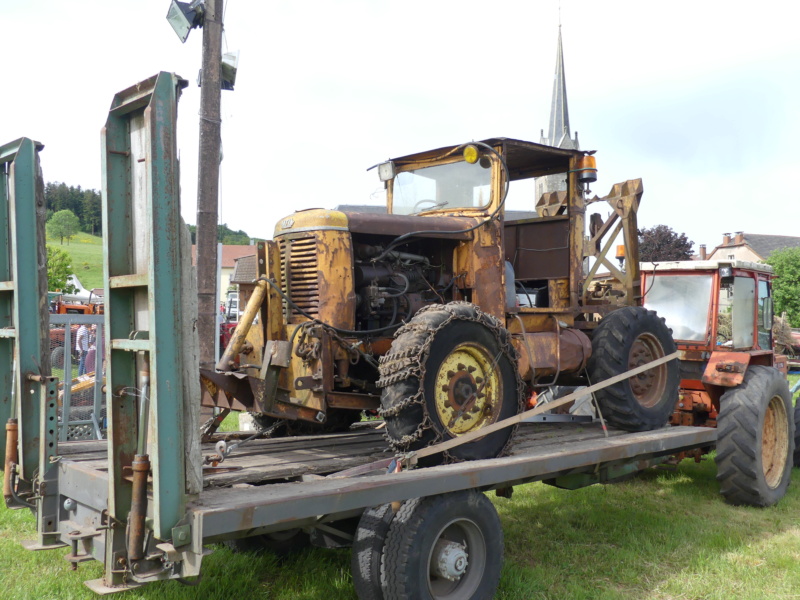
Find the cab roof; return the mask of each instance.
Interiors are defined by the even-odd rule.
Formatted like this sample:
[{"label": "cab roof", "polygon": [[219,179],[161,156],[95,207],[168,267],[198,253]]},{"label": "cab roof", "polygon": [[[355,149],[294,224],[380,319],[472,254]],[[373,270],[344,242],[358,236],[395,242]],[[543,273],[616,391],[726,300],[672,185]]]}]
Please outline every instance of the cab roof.
[{"label": "cab roof", "polygon": [[[585,151],[558,148],[541,144],[503,137],[480,140],[485,144],[499,149],[506,162],[511,180],[524,179],[569,171],[570,166],[570,158],[584,156]],[[395,164],[401,165],[433,160],[438,157],[446,155],[463,144],[458,144],[391,159]]]},{"label": "cab roof", "polygon": [[691,270],[706,271],[717,270],[723,266],[729,266],[735,269],[751,270],[767,274],[773,274],[773,268],[767,264],[741,260],[732,260],[697,260],[675,261],[644,262],[640,263],[640,271],[645,272],[655,272],[656,274],[673,271],[684,271]]}]

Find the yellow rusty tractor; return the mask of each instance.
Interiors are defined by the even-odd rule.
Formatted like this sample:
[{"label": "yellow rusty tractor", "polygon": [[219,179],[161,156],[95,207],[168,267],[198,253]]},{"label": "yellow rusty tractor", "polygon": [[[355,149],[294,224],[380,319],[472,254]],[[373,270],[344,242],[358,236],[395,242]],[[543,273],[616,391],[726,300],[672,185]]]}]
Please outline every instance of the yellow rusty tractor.
[{"label": "yellow rusty tractor", "polygon": [[[385,420],[389,441],[397,451],[408,451],[471,432],[518,413],[537,392],[554,385],[582,385],[610,377],[673,352],[676,345],[662,319],[641,307],[636,215],[642,192],[641,179],[617,184],[606,197],[590,196],[589,184],[597,179],[594,153],[552,147],[508,138],[494,138],[400,157],[376,166],[387,195],[387,211],[380,213],[313,209],[297,212],[277,223],[273,241],[258,244],[258,279],[241,289],[243,311],[239,324],[215,371],[202,372],[207,404],[254,413],[260,427],[285,427],[289,432],[333,431],[349,427],[365,411],[375,411]],[[596,393],[602,411],[608,422],[629,431],[665,426],[677,396],[678,366],[674,360]],[[473,459],[502,455],[513,432],[506,428],[454,449],[445,459]],[[531,212],[511,220],[504,206],[508,197],[530,198]],[[618,257],[608,253],[621,233],[625,252]],[[546,176],[556,186],[539,185]]]}]

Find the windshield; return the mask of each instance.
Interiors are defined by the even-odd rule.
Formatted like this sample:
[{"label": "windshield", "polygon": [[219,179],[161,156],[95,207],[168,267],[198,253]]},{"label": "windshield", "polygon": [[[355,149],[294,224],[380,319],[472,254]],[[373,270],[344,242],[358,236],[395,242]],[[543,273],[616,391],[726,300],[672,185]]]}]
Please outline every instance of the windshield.
[{"label": "windshield", "polygon": [[667,326],[672,329],[673,339],[698,342],[705,342],[707,338],[707,326],[712,286],[712,275],[677,276],[657,275],[649,280],[644,304],[645,308],[656,311],[660,317],[664,318]]},{"label": "windshield", "polygon": [[480,162],[472,164],[463,161],[454,163],[401,172],[394,179],[392,190],[392,213],[404,215],[413,214],[436,209],[467,208],[481,208],[489,205],[491,198],[491,165],[481,166]]}]

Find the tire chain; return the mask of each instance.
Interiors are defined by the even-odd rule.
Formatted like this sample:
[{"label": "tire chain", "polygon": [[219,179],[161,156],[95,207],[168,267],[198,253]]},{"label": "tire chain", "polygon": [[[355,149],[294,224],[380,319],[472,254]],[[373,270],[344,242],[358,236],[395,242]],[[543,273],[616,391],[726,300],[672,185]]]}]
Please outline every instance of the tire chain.
[{"label": "tire chain", "polygon": [[[402,326],[394,335],[395,341],[405,336],[411,347],[395,352],[390,351],[380,358],[378,388],[385,388],[411,378],[418,378],[419,386],[416,393],[405,398],[391,407],[380,407],[377,412],[383,419],[396,417],[410,406],[417,404],[421,405],[424,417],[414,432],[395,440],[385,433],[385,438],[395,452],[408,452],[410,445],[422,438],[426,431],[432,430],[436,433],[432,444],[438,444],[445,439],[434,427],[424,397],[424,382],[426,371],[426,362],[430,352],[430,347],[438,332],[455,320],[476,322],[488,328],[496,339],[502,353],[512,361],[517,385],[518,411],[524,407],[525,386],[516,367],[518,354],[511,342],[511,337],[499,319],[483,311],[472,303],[460,301],[443,305],[435,304],[424,307],[415,314],[414,319],[429,312],[437,311],[449,314],[434,327],[414,320]],[[504,456],[508,454],[518,427],[513,425],[509,438],[498,456]],[[460,459],[445,451],[443,455],[446,463],[459,462]]]}]

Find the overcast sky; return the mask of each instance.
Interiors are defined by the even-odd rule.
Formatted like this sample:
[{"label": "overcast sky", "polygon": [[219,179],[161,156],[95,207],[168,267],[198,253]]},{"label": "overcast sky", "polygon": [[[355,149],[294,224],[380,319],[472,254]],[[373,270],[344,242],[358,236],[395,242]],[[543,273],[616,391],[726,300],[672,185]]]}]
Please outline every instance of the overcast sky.
[{"label": "overcast sky", "polygon": [[[387,158],[471,140],[503,136],[538,142],[549,116],[559,19],[558,1],[345,0],[261,1],[228,0],[225,13],[226,49],[241,51],[236,90],[223,92],[223,161],[221,171],[220,221],[258,237],[271,237],[275,221],[297,209],[380,202],[381,185],[370,166]],[[798,165],[800,74],[800,2],[748,2],[563,1],[560,9],[571,126],[584,149],[598,149],[599,180],[592,189],[604,196],[615,182],[642,177],[645,191],[639,215],[640,227],[665,224],[712,249],[727,231],[800,236],[800,169]],[[100,190],[100,131],[115,93],[162,70],[175,72],[191,82],[179,104],[182,211],[187,222],[195,224],[199,88],[195,84],[200,65],[202,31],[194,29],[183,46],[166,21],[168,0],[0,0],[0,38],[3,48],[0,145],[25,135],[46,144],[41,156],[45,180]],[[534,197],[528,203],[518,201],[512,208],[533,208]]]}]

